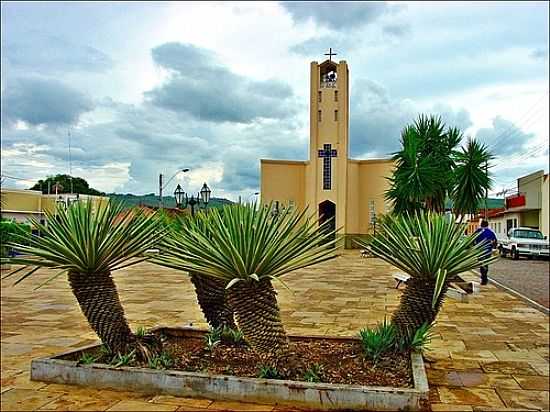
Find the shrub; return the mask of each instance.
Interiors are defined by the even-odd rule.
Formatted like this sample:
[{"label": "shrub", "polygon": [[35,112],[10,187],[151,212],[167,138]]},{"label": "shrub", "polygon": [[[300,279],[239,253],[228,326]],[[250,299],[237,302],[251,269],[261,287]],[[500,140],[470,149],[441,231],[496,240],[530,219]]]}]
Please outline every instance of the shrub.
[{"label": "shrub", "polygon": [[215,349],[215,347],[221,343],[222,332],[222,328],[212,328],[209,332],[205,334],[204,338],[205,344],[206,349],[211,352]]},{"label": "shrub", "polygon": [[235,344],[240,344],[244,342],[244,337],[243,333],[239,330],[237,329],[233,329],[228,327],[224,327],[222,333],[222,338]]},{"label": "shrub", "polygon": [[31,235],[31,226],[27,224],[19,223],[14,220],[0,220],[0,249],[1,257],[5,258],[10,255],[11,247],[7,244],[12,243],[19,243],[24,245],[28,245]]},{"label": "shrub", "polygon": [[398,346],[399,350],[404,351],[408,350],[421,352],[427,349],[427,348],[430,343],[433,336],[432,330],[434,325],[426,323],[419,327],[416,331],[412,332],[405,336],[399,338]]},{"label": "shrub", "polygon": [[261,365],[259,369],[258,377],[260,378],[269,379],[282,379],[282,377],[279,372],[275,366],[265,365]]},{"label": "shrub", "polygon": [[321,364],[315,363],[309,368],[308,368],[304,374],[303,379],[308,382],[321,382],[321,377],[323,370],[323,368]]},{"label": "shrub", "polygon": [[91,354],[87,353],[83,353],[79,359],[77,363],[78,364],[82,364],[86,365],[91,364],[97,362],[98,358],[95,356]]},{"label": "shrub", "polygon": [[390,351],[395,348],[397,333],[394,325],[384,319],[384,323],[379,323],[376,328],[372,329],[368,328],[362,329],[359,334],[360,336],[364,352],[367,358],[371,359],[376,363],[378,359],[382,354]]},{"label": "shrub", "polygon": [[111,364],[115,367],[125,366],[129,366],[135,362],[136,358],[135,353],[136,353],[135,349],[125,354],[118,353],[115,355],[111,361]]},{"label": "shrub", "polygon": [[149,368],[156,369],[167,369],[171,367],[174,363],[174,360],[171,354],[165,351],[162,352],[162,353],[156,356],[155,356],[149,360]]},{"label": "shrub", "polygon": [[135,334],[137,338],[138,337],[143,338],[146,334],[146,328],[142,326],[139,326],[136,330]]}]

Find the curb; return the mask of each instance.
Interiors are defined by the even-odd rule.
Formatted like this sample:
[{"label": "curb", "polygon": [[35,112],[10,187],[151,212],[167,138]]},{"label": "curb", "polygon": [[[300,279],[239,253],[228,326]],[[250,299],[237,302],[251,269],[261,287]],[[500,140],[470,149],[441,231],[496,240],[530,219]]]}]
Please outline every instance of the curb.
[{"label": "curb", "polygon": [[[529,298],[513,289],[489,277],[488,278],[489,283],[494,284],[496,287],[501,289],[518,298],[528,305],[536,309],[546,315],[550,315],[550,309]],[[470,270],[469,273],[474,275],[479,278],[479,273],[474,270]]]},{"label": "curb", "polygon": [[527,297],[513,289],[489,277],[488,278],[489,282],[518,298],[522,300],[530,306],[538,310],[546,315],[550,315],[550,309]]}]

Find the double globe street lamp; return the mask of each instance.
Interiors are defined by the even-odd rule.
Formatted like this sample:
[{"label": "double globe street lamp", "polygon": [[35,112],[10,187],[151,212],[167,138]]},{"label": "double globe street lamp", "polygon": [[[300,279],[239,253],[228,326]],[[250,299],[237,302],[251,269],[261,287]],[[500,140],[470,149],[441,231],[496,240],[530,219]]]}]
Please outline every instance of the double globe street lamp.
[{"label": "double globe street lamp", "polygon": [[200,207],[201,203],[206,208],[210,200],[211,193],[210,189],[205,182],[196,197],[193,194],[190,199],[179,184],[178,184],[174,192],[174,196],[176,201],[176,207],[186,209],[189,205],[191,208],[191,215],[194,216],[194,210],[195,206]]}]

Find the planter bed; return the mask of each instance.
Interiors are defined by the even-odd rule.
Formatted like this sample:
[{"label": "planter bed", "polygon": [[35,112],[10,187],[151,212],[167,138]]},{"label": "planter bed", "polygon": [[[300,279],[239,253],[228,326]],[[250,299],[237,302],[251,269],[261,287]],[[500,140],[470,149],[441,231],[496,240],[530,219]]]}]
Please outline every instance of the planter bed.
[{"label": "planter bed", "polygon": [[[222,343],[211,352],[205,350],[204,335],[206,331],[192,328],[173,328],[157,327],[153,332],[165,336],[164,349],[174,357],[174,364],[170,370],[149,369],[146,364],[118,367],[103,363],[84,365],[77,363],[83,353],[98,354],[101,345],[92,345],[52,357],[33,360],[31,366],[31,380],[138,391],[145,393],[274,404],[322,410],[352,409],[371,410],[421,410],[428,396],[428,387],[422,357],[418,354],[385,356],[378,360],[376,367],[362,356],[360,341],[355,338],[300,336],[289,336],[291,356],[288,361],[278,365],[278,371],[285,379],[267,379],[257,378],[259,366],[265,363],[244,344]],[[305,382],[303,374],[314,362],[323,365],[320,383]]]}]

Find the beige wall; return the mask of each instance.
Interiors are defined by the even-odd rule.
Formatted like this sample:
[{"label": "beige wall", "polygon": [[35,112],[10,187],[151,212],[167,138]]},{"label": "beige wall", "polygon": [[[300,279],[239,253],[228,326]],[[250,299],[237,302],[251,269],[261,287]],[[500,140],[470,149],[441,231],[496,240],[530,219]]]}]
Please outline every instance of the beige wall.
[{"label": "beige wall", "polygon": [[541,209],[541,185],[543,181],[544,173],[543,169],[538,171],[522,177],[518,179],[518,191],[521,193],[525,193],[526,197],[526,203],[524,207],[530,209]]},{"label": "beige wall", "polygon": [[347,205],[345,229],[345,233],[361,233],[360,226],[360,216],[361,212],[360,203],[360,190],[359,163],[355,161],[348,161],[348,184]]},{"label": "beige wall", "polygon": [[531,210],[533,211],[529,211],[523,212],[521,214],[521,226],[525,226],[535,228],[540,228],[540,210]]},{"label": "beige wall", "polygon": [[295,202],[295,206],[301,209],[305,207],[305,186],[306,180],[305,176],[306,162],[292,161],[278,161],[261,159],[261,184],[260,195],[262,204],[267,204],[273,201],[278,201],[287,206],[291,200]]},{"label": "beige wall", "polygon": [[[1,190],[2,204],[2,217],[9,219],[14,219],[19,222],[27,222],[32,217],[39,221],[45,218],[45,212],[54,213],[56,206],[56,201],[57,197],[55,194],[45,195],[38,191],[15,189],[3,189]],[[81,201],[91,200],[94,207],[100,203],[109,201],[108,197],[97,196],[79,195]],[[66,195],[57,195],[60,196],[68,196]],[[70,195],[71,197],[76,195]]]},{"label": "beige wall", "polygon": [[[385,191],[389,188],[389,183],[386,177],[390,177],[394,166],[392,160],[380,159],[364,160],[358,161],[359,169],[359,178],[358,182],[359,202],[356,214],[359,214],[359,233],[369,233],[370,229],[369,202],[373,199],[375,207],[375,211],[377,215],[386,214],[389,209],[388,204],[384,198]],[[349,213],[355,213],[351,209]]]},{"label": "beige wall", "polygon": [[42,210],[42,193],[39,191],[8,189],[2,189],[2,211],[6,213],[13,211],[16,212],[22,212],[37,213]]},{"label": "beige wall", "polygon": [[543,178],[541,186],[541,200],[540,223],[540,229],[545,236],[550,236],[549,219],[550,219],[549,196],[549,188],[550,178],[547,173]]}]

